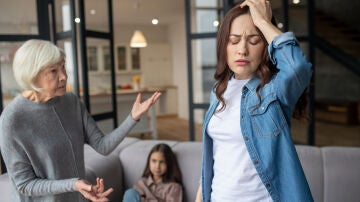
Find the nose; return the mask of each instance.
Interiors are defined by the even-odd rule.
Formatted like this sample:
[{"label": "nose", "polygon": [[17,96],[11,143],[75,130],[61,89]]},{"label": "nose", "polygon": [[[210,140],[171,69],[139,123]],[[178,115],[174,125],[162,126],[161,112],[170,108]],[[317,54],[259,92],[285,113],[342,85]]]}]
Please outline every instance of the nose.
[{"label": "nose", "polygon": [[248,49],[247,44],[245,39],[242,39],[237,45],[237,54],[238,54],[246,56],[248,53]]},{"label": "nose", "polygon": [[60,81],[68,80],[67,79],[67,73],[65,67],[60,73],[60,77],[59,75]]}]

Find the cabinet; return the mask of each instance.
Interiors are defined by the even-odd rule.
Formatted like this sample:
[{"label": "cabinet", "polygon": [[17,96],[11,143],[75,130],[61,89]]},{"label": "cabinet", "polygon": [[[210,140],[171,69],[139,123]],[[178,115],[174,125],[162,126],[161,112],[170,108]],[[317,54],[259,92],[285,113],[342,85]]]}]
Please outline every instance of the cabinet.
[{"label": "cabinet", "polygon": [[[140,48],[133,48],[129,46],[125,45],[119,45],[115,47],[114,55],[115,61],[114,60],[115,70],[117,73],[124,72],[139,71],[141,70],[140,55],[141,51]],[[111,63],[110,62],[110,55],[109,46],[104,44],[98,43],[100,44],[92,44],[87,47],[87,52],[88,70],[92,73],[96,73],[109,72]]]}]

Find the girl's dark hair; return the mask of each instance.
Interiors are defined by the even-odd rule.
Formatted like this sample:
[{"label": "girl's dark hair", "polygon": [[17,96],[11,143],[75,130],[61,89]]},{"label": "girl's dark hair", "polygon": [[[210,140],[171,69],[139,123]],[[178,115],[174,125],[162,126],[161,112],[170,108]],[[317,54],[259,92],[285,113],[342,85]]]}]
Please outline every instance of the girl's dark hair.
[{"label": "girl's dark hair", "polygon": [[[218,31],[217,36],[217,59],[218,61],[217,68],[214,75],[216,82],[214,87],[216,96],[220,101],[222,105],[219,111],[225,109],[226,105],[223,95],[227,87],[228,82],[233,74],[227,63],[227,47],[229,40],[231,25],[234,19],[239,16],[250,13],[248,7],[241,8],[240,6],[236,5],[228,11],[223,20]],[[259,29],[256,29],[265,43],[265,47],[263,51],[262,57],[262,61],[259,66],[255,73],[255,74],[261,81],[259,85],[256,89],[257,94],[261,104],[261,99],[259,91],[263,87],[268,83],[275,74],[279,71],[276,67],[270,60],[269,55],[267,50],[268,44],[265,38]],[[301,96],[296,104],[294,112],[292,117],[299,119],[306,116],[306,110],[307,100],[306,89]],[[275,19],[273,16],[271,20],[274,25],[276,25]]]},{"label": "girl's dark hair", "polygon": [[182,175],[175,155],[171,148],[166,144],[162,143],[155,145],[151,150],[147,158],[147,163],[143,173],[142,177],[147,177],[151,176],[153,177],[149,167],[150,159],[151,155],[155,152],[159,152],[163,154],[165,158],[165,162],[167,166],[167,170],[162,179],[163,182],[174,182],[178,183],[182,185]]}]

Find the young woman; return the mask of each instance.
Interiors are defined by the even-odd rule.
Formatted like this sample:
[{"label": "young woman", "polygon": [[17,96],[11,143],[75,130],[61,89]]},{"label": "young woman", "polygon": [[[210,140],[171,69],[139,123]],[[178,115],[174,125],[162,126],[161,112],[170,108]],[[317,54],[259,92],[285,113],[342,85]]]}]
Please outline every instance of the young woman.
[{"label": "young woman", "polygon": [[311,193],[292,140],[290,130],[292,116],[304,116],[305,102],[299,101],[308,85],[312,74],[311,65],[306,59],[292,33],[282,33],[273,25],[270,1],[260,0],[246,0],[239,5],[231,9],[224,18],[217,35],[217,51],[218,65],[215,75],[216,83],[210,99],[210,107],[206,114],[203,126],[203,156],[201,180],[196,201],[230,202],[239,201],[313,201]]},{"label": "young woman", "polygon": [[167,201],[176,202],[182,202],[183,197],[181,173],[178,165],[176,157],[170,147],[166,144],[161,143],[154,146],[151,150],[149,154],[147,159],[147,163],[145,168],[141,179],[134,185],[133,189],[128,189],[124,195],[123,202],[135,202],[154,201],[163,202]]},{"label": "young woman", "polygon": [[141,103],[141,95],[139,94],[127,119],[116,129],[108,135],[103,134],[76,95],[66,92],[67,76],[65,65],[65,53],[49,41],[39,40],[28,40],[16,52],[13,64],[14,75],[17,82],[24,90],[21,94],[15,97],[13,101],[6,106],[0,118],[0,146],[10,179],[13,191],[13,201],[85,201],[85,198],[98,202],[108,201],[107,197],[113,189],[104,190],[104,185],[102,179],[97,179],[97,185],[93,185],[84,180],[85,175],[84,154],[84,144],[87,143],[100,153],[106,154],[112,151],[123,139],[131,129],[156,101],[161,94],[157,92],[147,100]]}]

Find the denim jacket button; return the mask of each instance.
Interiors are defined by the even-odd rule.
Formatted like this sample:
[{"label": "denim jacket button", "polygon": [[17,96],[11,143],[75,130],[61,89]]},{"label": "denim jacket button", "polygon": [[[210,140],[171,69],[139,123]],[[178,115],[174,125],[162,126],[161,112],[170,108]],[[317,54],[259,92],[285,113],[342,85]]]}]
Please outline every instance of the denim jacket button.
[{"label": "denim jacket button", "polygon": [[246,135],[245,140],[246,141],[250,140],[249,139]]},{"label": "denim jacket button", "polygon": [[254,163],[256,165],[260,162],[257,160],[255,160]]},{"label": "denim jacket button", "polygon": [[271,186],[270,183],[266,183],[265,185],[266,187],[270,187]]}]

